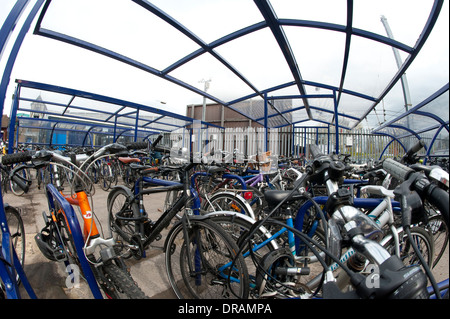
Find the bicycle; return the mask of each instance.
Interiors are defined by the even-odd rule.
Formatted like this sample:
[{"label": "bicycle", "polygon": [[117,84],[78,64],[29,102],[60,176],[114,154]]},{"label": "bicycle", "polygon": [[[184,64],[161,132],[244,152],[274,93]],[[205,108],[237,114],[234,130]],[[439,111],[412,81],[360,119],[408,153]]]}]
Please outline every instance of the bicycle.
[{"label": "bicycle", "polygon": [[[3,199],[0,195],[0,223],[1,227],[0,234],[0,299],[6,298],[11,299],[20,299],[21,295],[19,288],[19,283],[23,284],[26,292],[31,299],[36,299],[37,297],[25,273],[23,268],[25,260],[25,231],[23,221],[17,209],[3,202]],[[5,156],[2,157],[2,163],[6,165],[19,163],[27,160],[26,154],[22,154],[11,161]],[[22,187],[26,189],[28,185],[19,178],[13,175],[11,178],[16,181],[17,186]]]},{"label": "bicycle", "polygon": [[[92,208],[92,197],[89,204],[89,194],[85,190],[89,188],[86,181],[87,175],[76,165],[83,160],[87,163],[100,157],[105,152],[116,152],[124,149],[113,144],[104,147],[89,157],[83,153],[72,158],[63,156],[55,152],[43,150],[37,152],[28,158],[35,167],[51,166],[55,185],[51,184],[46,184],[46,194],[49,206],[49,216],[44,211],[43,216],[45,227],[35,236],[36,243],[43,255],[51,261],[64,262],[70,279],[69,285],[76,285],[78,273],[83,276],[87,282],[94,298],[103,298],[102,290],[107,298],[142,298],[146,297],[129,274],[126,266],[121,257],[116,254],[116,244],[112,238],[104,239],[99,232],[96,225]],[[59,179],[59,168],[71,170],[67,165],[73,168],[72,172],[75,176],[73,186],[73,195],[64,195]],[[82,230],[72,205],[79,207],[83,220],[83,228]],[[13,157],[18,154],[12,154],[8,157]]]},{"label": "bicycle", "polygon": [[[189,174],[196,164],[191,162],[177,167],[171,166],[159,167],[160,174],[166,174],[175,173],[180,176],[181,181],[172,181],[144,176],[145,172],[155,173],[155,169],[142,165],[130,165],[136,172],[138,177],[132,189],[122,186],[117,186],[110,191],[107,204],[111,232],[126,251],[137,259],[146,257],[145,251],[149,248],[151,243],[162,238],[161,233],[177,215],[179,219],[170,230],[164,243],[165,261],[166,269],[170,284],[178,298],[246,298],[248,294],[248,276],[243,257],[236,254],[237,246],[225,231],[206,217],[199,214],[200,204],[197,192],[191,185]],[[144,195],[172,191],[181,192],[171,206],[167,208],[155,222],[150,221],[146,214],[142,199]],[[236,259],[235,267],[231,269],[222,267],[228,262]],[[153,143],[151,148],[155,149],[162,136],[161,134]],[[159,187],[145,188],[143,184],[159,185]],[[241,279],[237,281],[229,281],[229,277]],[[184,214],[178,215],[184,208]]]},{"label": "bicycle", "polygon": [[[259,275],[259,284],[260,286],[262,281],[265,285],[263,277],[268,276],[272,278],[272,289],[279,291],[281,286],[283,286],[285,291],[290,290],[292,293],[293,286],[285,283],[291,279],[293,279],[301,273],[308,274],[308,269],[299,267],[295,265],[296,259],[300,256],[296,256],[295,249],[291,251],[281,248],[279,251],[274,250],[269,253],[263,258],[258,258],[260,268],[266,271],[276,269],[278,273]],[[330,162],[329,157],[322,156],[322,159],[316,164],[318,173],[314,173],[316,179],[317,175],[328,174],[328,169],[336,171],[331,173],[334,175],[333,179],[329,178],[326,183],[330,193],[333,194],[337,192],[337,188],[332,181],[338,179],[340,173],[339,171],[343,172],[343,167],[334,162]],[[339,203],[335,202],[334,204],[334,208],[345,209],[348,216],[346,217],[358,217],[358,223],[363,223],[370,226],[371,232],[375,232],[372,235],[380,234],[380,229],[364,215],[351,206],[347,198],[342,194]],[[305,241],[310,241],[311,234],[301,234],[299,237],[298,232],[305,230],[301,227],[296,226],[295,228],[290,225],[283,224],[279,221],[272,221],[274,224],[278,223],[280,228],[284,227],[280,232],[288,230],[296,234],[300,239],[301,237]],[[278,208],[285,202],[289,201],[289,197],[293,196],[294,192],[290,193],[284,193],[282,197],[280,192],[273,192],[279,195],[272,198],[278,204]],[[220,219],[228,221],[232,218],[234,226],[236,226],[236,221],[242,220],[239,214],[234,214],[229,216],[224,212],[222,212],[222,216],[216,219],[217,223]],[[243,227],[239,228],[241,234],[245,234],[249,232],[249,227]],[[253,247],[255,245],[254,238],[252,238],[252,248],[249,247],[248,250],[254,251],[260,247]],[[308,259],[310,263],[314,259],[310,257],[300,257],[304,260]],[[335,261],[341,266],[348,257],[343,260]],[[307,296],[310,291],[307,294],[304,290],[302,295],[298,294],[295,296]],[[334,251],[340,251],[340,247],[335,247]],[[329,202],[329,208],[333,210],[333,206]],[[339,238],[338,234],[334,234],[333,238]],[[319,261],[320,254],[314,258]],[[277,276],[279,280],[282,276],[283,282],[277,280]],[[254,222],[249,225],[254,225],[257,223]],[[302,286],[303,290],[308,287]],[[377,200],[379,206],[381,201]],[[319,210],[321,208],[315,203]],[[378,210],[383,211],[380,206]],[[307,235],[309,239],[304,239]],[[269,234],[264,236],[268,238]],[[314,242],[317,244],[320,242],[316,241]],[[318,283],[316,279],[316,288]],[[335,218],[334,222],[339,219]],[[293,245],[290,245],[292,250]],[[311,286],[313,281],[312,280],[310,284]],[[312,285],[308,290],[311,290]],[[230,223],[226,225],[229,227]],[[413,241],[411,238],[410,243]],[[385,254],[387,256],[387,250]],[[276,210],[274,209],[272,213]],[[238,223],[242,225],[243,223]]]}]

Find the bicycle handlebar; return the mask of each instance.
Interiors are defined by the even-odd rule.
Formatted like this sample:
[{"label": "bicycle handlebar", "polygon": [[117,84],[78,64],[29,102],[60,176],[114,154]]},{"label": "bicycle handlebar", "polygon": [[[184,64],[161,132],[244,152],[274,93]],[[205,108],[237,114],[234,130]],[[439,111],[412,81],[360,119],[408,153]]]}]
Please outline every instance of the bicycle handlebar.
[{"label": "bicycle handlebar", "polygon": [[412,164],[413,161],[414,163],[415,154],[424,147],[425,147],[425,142],[422,140],[420,140],[414,145],[404,154],[403,158],[403,162]]},{"label": "bicycle handlebar", "polygon": [[422,174],[418,173],[414,170],[403,164],[390,159],[386,159],[383,164],[384,169],[393,176],[403,182],[411,179],[410,184],[412,185],[409,187],[418,192],[421,197],[426,197],[428,201],[439,209],[447,225],[449,224],[449,194],[444,190],[435,185],[430,183],[426,177]]},{"label": "bicycle handlebar", "polygon": [[408,179],[408,178],[411,174],[415,172],[414,170],[403,164],[392,159],[389,158],[384,160],[383,164],[383,168],[395,178],[401,181],[402,182]]},{"label": "bicycle handlebar", "polygon": [[31,160],[32,159],[32,155],[28,152],[19,152],[21,153],[5,154],[2,158],[2,164],[7,165],[15,164],[16,163],[27,162]]},{"label": "bicycle handlebar", "polygon": [[310,147],[310,151],[314,159],[320,157],[320,156],[324,156],[326,154],[323,154],[318,146],[314,144],[310,144],[309,147]]},{"label": "bicycle handlebar", "polygon": [[133,149],[146,149],[148,147],[148,143],[144,141],[142,142],[134,142],[126,143],[125,145],[128,150]]},{"label": "bicycle handlebar", "polygon": [[153,140],[153,143],[151,145],[151,149],[155,149],[155,148],[159,142],[160,142],[163,137],[162,133],[161,135],[160,133],[154,142]]}]

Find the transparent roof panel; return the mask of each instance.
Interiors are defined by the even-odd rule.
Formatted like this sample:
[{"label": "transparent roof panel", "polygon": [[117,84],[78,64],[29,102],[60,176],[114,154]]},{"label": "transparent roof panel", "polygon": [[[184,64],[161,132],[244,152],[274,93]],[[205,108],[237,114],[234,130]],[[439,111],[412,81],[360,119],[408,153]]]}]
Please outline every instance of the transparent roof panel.
[{"label": "transparent roof panel", "polygon": [[305,0],[272,0],[271,3],[274,9],[277,13],[278,18],[297,19],[317,21],[333,23],[344,25],[346,22],[347,13],[345,0],[317,0],[313,1]]},{"label": "transparent roof panel", "polygon": [[[59,32],[97,45],[146,64],[151,67],[158,69],[162,69],[200,47],[195,43],[157,17],[131,1],[109,0],[66,0],[53,2],[49,9],[42,27],[51,29]],[[124,13],[133,19],[124,19]],[[58,23],[62,20],[64,24]]]},{"label": "transparent roof panel", "polygon": [[285,83],[293,80],[292,74],[289,69],[281,52],[270,30],[266,28],[241,37],[220,46],[214,50],[219,53],[238,70],[259,90],[264,90],[275,86],[281,83]]},{"label": "transparent roof panel", "polygon": [[[400,74],[406,72],[410,95],[409,108],[416,106],[449,81],[448,1],[437,0],[359,1],[329,0],[216,0],[212,1],[198,0],[132,0],[53,0],[41,17],[41,24],[30,26],[36,30],[28,34],[18,58],[13,77],[101,94],[156,109],[142,116],[137,123],[145,128],[154,127],[153,118],[165,128],[171,127],[177,117],[160,117],[167,112],[175,111],[184,116],[188,105],[202,103],[205,95],[207,103],[221,103],[260,123],[264,116],[264,94],[270,97],[306,94],[302,99],[292,97],[284,104],[278,100],[267,110],[269,127],[296,123],[314,125],[334,125],[334,99],[317,99],[318,94],[333,95],[339,98],[338,118],[342,127],[354,128],[359,124],[375,128],[394,119],[406,109]],[[70,95],[43,91],[33,96],[23,87],[21,106],[31,108],[31,100],[40,95],[43,100],[50,100],[46,110],[61,115],[80,113],[80,118],[113,121],[116,117],[124,125],[136,125],[136,107],[116,103],[97,103],[87,97],[77,97],[72,101]],[[0,8],[9,10],[13,0],[4,0]],[[396,61],[393,48],[397,50],[400,60]]]},{"label": "transparent roof panel", "polygon": [[250,25],[261,21],[262,17],[254,4],[253,0],[238,0],[216,1],[195,1],[189,0],[185,1],[173,0],[157,0],[151,2],[194,33],[207,44],[217,39]]},{"label": "transparent roof panel", "polygon": [[350,52],[350,57],[347,70],[345,82],[345,88],[354,91],[359,92],[374,97],[378,97],[391,80],[398,70],[391,47],[381,43],[359,37],[352,37]]},{"label": "transparent roof panel", "polygon": [[339,86],[341,77],[344,52],[345,42],[345,34],[338,32],[318,29],[299,27],[292,27],[284,26],[283,28],[290,41],[291,46],[302,74],[303,79],[310,81],[317,82],[337,87]]},{"label": "transparent roof panel", "polygon": [[386,35],[385,29],[380,20],[382,15],[386,18],[395,39],[410,46],[415,44],[418,36],[424,28],[433,4],[433,0],[398,0],[394,1],[386,0],[379,0],[375,1],[358,1],[354,2],[353,27],[382,35]]}]

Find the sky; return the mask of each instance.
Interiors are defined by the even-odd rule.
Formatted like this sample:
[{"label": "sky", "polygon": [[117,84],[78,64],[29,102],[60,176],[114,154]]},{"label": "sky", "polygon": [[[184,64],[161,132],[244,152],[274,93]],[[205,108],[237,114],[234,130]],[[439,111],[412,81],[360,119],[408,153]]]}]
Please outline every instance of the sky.
[{"label": "sky", "polygon": [[[15,79],[31,80],[115,97],[185,115],[186,105],[203,103],[203,97],[145,72],[92,52],[33,34],[34,21],[15,62],[3,113],[9,114]],[[199,48],[199,46],[132,1],[124,0],[53,0],[43,22],[42,27],[74,36],[99,45],[161,70]],[[252,0],[156,0],[152,2],[185,26],[207,44],[230,33],[263,20],[262,15]],[[253,84],[260,90],[293,80],[292,75],[270,30],[266,28],[215,48],[216,52],[243,74]],[[294,27],[284,27],[285,32],[304,80],[338,86],[341,74],[345,34],[324,30]],[[393,0],[363,1],[354,1],[353,27],[385,35],[385,30],[380,20],[381,14],[387,18],[395,39],[412,47],[421,33],[433,2],[429,0]],[[445,1],[439,20],[426,45],[407,73],[413,107],[448,82],[449,36],[448,1]],[[353,36],[345,88],[376,97],[380,94],[397,70],[391,47]],[[226,102],[250,94],[252,90],[209,54],[204,54],[168,74],[203,91],[205,80],[211,80],[208,92]],[[311,20],[346,25],[346,0],[272,0],[271,4],[279,18]],[[399,114],[403,109],[403,95],[398,84],[377,108],[377,113],[368,117],[374,123]],[[358,116],[371,104],[347,97],[343,102],[342,110]],[[0,24],[4,21],[15,0],[0,0]],[[332,101],[323,99],[314,101],[319,107],[332,108]],[[308,93],[326,93],[324,89],[308,87]],[[294,87],[276,93],[283,94],[298,94]],[[3,68],[6,59],[4,54],[0,63]],[[402,60],[408,55],[401,52]]]}]

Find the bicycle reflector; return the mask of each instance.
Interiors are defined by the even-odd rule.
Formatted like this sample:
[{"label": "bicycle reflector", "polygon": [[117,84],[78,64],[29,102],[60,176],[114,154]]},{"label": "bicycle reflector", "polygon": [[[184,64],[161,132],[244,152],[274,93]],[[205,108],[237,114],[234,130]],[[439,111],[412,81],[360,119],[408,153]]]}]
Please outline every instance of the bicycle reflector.
[{"label": "bicycle reflector", "polygon": [[249,200],[252,199],[253,195],[253,193],[249,191],[243,193],[244,197],[245,200]]}]

